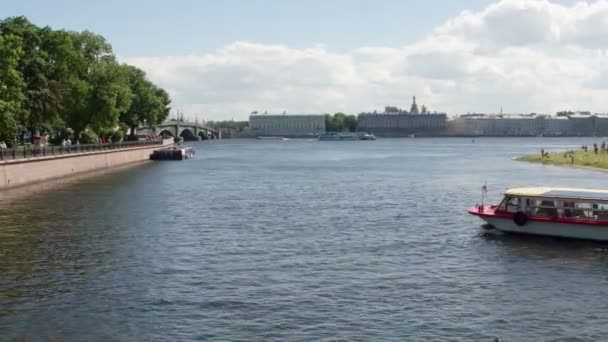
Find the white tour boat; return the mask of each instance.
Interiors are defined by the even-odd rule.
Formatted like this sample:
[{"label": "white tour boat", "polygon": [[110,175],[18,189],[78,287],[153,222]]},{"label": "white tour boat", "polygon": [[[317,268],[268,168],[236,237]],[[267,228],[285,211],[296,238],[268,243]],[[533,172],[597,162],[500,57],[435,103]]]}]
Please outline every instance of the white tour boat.
[{"label": "white tour boat", "polygon": [[595,240],[608,241],[608,190],[598,190],[566,188],[533,187],[535,188],[516,188],[507,190],[502,201],[497,205],[478,205],[468,210],[470,214],[478,216],[496,229],[507,232]]},{"label": "white tour boat", "polygon": [[329,141],[362,140],[376,140],[376,138],[373,134],[364,132],[351,133],[326,132],[328,133],[323,133],[319,135],[318,140],[323,141]]}]

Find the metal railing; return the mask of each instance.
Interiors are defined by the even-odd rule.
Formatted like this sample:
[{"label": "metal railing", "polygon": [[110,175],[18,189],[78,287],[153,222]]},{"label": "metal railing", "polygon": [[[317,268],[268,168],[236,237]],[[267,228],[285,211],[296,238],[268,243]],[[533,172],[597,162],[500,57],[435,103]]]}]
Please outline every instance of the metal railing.
[{"label": "metal railing", "polygon": [[0,161],[33,158],[50,156],[69,155],[79,154],[98,151],[114,150],[163,144],[163,139],[159,140],[133,141],[128,142],[112,143],[104,143],[79,145],[61,146],[52,146],[38,147],[30,145],[31,146],[19,146],[12,148],[0,149]]}]

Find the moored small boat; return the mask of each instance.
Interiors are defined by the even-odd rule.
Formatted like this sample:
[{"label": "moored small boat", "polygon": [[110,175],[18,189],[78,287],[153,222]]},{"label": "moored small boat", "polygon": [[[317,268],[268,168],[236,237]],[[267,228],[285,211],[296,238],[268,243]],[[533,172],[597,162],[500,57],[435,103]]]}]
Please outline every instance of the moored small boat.
[{"label": "moored small boat", "polygon": [[477,205],[467,211],[471,214],[477,216],[499,230],[512,233],[518,233],[604,241],[608,241],[608,190],[599,190],[568,188],[535,187],[531,188],[520,188],[510,189],[505,192],[502,201],[496,205]]},{"label": "moored small boat", "polygon": [[189,159],[193,157],[195,153],[194,149],[191,147],[173,147],[171,148],[161,149],[153,151],[153,152],[150,156],[150,160],[180,160]]}]

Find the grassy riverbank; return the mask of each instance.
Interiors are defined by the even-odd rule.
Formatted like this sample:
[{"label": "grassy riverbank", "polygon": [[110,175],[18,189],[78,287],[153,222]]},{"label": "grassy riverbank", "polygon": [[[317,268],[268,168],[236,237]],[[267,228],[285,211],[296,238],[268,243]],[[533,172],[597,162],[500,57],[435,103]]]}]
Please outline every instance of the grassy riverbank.
[{"label": "grassy riverbank", "polygon": [[525,156],[515,159],[521,161],[533,162],[553,165],[574,166],[589,167],[608,170],[608,153],[601,153],[599,152],[596,154],[591,150],[587,152],[581,150],[577,151],[555,152],[546,154],[543,158],[540,153]]}]

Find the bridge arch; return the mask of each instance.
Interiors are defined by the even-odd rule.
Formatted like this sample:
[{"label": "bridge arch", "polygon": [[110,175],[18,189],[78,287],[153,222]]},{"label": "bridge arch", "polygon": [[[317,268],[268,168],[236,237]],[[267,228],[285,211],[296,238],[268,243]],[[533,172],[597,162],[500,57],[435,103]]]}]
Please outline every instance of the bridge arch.
[{"label": "bridge arch", "polygon": [[181,137],[185,140],[183,141],[188,141],[197,140],[196,136],[190,128],[184,128],[179,135]]},{"label": "bridge arch", "polygon": [[150,130],[150,132],[154,132],[158,135],[164,134],[176,137],[182,137],[186,140],[191,139],[214,139],[218,138],[218,131],[203,124],[181,121],[167,121],[154,127],[141,127],[142,130]]},{"label": "bridge arch", "polygon": [[163,136],[168,136],[175,137],[175,134],[169,129],[163,129],[156,135]]}]

